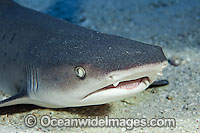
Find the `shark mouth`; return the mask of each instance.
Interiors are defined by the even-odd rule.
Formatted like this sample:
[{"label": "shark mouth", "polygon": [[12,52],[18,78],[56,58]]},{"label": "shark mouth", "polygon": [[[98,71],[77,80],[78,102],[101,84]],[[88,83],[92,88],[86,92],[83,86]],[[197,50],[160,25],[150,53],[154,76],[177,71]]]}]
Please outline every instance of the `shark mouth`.
[{"label": "shark mouth", "polygon": [[167,60],[163,62],[155,63],[137,67],[126,70],[121,71],[117,71],[110,73],[107,77],[107,79],[104,87],[103,85],[87,94],[83,97],[81,103],[87,105],[102,104],[122,99],[144,91],[148,86],[154,82],[158,76],[162,76],[162,70],[168,65]]},{"label": "shark mouth", "polygon": [[149,79],[148,77],[144,77],[142,78],[141,78],[133,80],[125,81],[117,82],[113,84],[107,86],[99,89],[90,93],[83,98],[85,98],[96,93],[100,93],[98,92],[114,89],[128,90],[132,91],[131,90],[138,88],[138,86],[142,83],[144,83],[146,86],[147,88],[149,85]]},{"label": "shark mouth", "polygon": [[99,91],[103,90],[116,88],[117,89],[125,89],[130,90],[135,88],[139,86],[142,81],[143,78],[139,78],[141,79],[132,80],[128,81],[118,82],[116,84],[110,85],[106,87],[100,89]]}]

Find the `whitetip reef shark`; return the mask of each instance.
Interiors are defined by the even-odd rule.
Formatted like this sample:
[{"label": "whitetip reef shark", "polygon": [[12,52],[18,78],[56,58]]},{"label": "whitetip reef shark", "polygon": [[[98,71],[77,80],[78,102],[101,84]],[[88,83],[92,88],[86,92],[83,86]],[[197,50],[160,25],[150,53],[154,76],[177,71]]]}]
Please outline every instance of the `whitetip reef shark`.
[{"label": "whitetip reef shark", "polygon": [[0,91],[4,97],[0,102],[0,107],[8,106],[18,104],[33,104],[44,107],[53,108],[58,108],[82,106],[103,104],[131,96],[144,90],[156,80],[157,76],[162,74],[162,70],[168,65],[167,60],[160,46],[158,46],[142,43],[114,35],[109,35],[81,27],[60,19],[55,18],[39,12],[21,6],[11,0],[0,0]]}]

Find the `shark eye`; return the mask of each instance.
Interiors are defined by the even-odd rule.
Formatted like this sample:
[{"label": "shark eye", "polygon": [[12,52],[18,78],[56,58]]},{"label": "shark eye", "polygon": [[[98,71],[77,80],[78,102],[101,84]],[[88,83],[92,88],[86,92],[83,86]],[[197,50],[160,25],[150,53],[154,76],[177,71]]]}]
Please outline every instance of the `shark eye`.
[{"label": "shark eye", "polygon": [[86,75],[86,72],[84,68],[82,67],[75,67],[75,72],[76,76],[82,79],[84,79]]}]

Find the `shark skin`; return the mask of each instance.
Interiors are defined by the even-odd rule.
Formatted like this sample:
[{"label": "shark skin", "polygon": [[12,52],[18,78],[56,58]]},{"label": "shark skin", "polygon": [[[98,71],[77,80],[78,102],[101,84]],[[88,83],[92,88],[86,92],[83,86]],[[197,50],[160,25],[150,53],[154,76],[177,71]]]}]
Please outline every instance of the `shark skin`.
[{"label": "shark skin", "polygon": [[44,107],[53,108],[58,108],[82,106],[95,105],[107,103],[131,96],[144,90],[155,81],[158,75],[162,75],[162,71],[167,65],[167,60],[163,52],[161,47],[153,45],[146,44],[114,35],[110,35],[87,29],[33,10],[21,6],[10,0],[0,0],[0,75],[0,92],[3,96],[0,102],[0,107],[8,106],[18,104],[33,104]]}]

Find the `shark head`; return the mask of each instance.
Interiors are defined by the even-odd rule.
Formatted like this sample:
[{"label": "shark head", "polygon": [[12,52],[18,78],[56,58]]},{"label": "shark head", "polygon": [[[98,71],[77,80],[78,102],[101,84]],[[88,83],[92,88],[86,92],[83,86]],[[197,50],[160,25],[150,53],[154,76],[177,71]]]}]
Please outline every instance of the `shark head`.
[{"label": "shark head", "polygon": [[102,104],[128,97],[144,90],[155,81],[156,77],[162,74],[162,70],[166,67],[167,61],[161,47],[142,43],[114,35],[105,34],[78,26],[72,24],[63,20],[55,18],[21,6],[11,1],[2,0],[0,6],[0,15],[2,19],[0,31],[3,35],[0,45],[1,54],[0,55],[1,62],[0,67],[0,89],[9,90],[11,96],[4,100],[0,101],[0,107],[18,104],[24,104],[26,103],[39,105],[39,106],[56,108],[82,106]]},{"label": "shark head", "polygon": [[[103,34],[101,33],[94,33],[93,38],[86,41],[87,42],[82,41],[81,44],[76,43],[69,47],[67,63],[60,62],[55,65],[45,65],[38,69],[38,79],[39,87],[38,92],[34,94],[35,100],[40,99],[40,102],[49,103],[51,107],[67,107],[82,106],[102,104],[114,101],[128,97],[138,93],[146,89],[151,84],[154,82],[158,75],[162,75],[162,70],[167,66],[167,62],[162,50],[161,47],[142,43],[117,36]],[[56,52],[55,55],[59,56]]]}]

